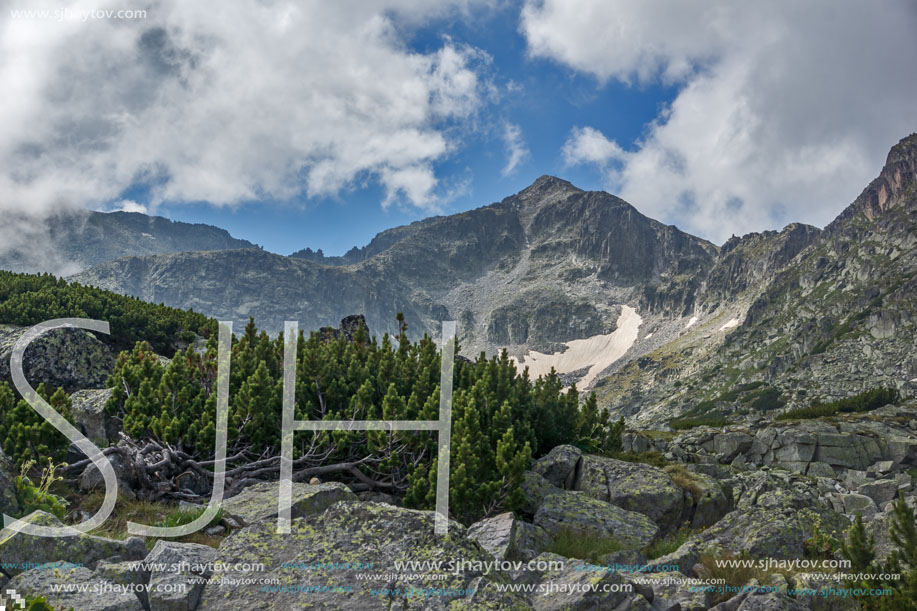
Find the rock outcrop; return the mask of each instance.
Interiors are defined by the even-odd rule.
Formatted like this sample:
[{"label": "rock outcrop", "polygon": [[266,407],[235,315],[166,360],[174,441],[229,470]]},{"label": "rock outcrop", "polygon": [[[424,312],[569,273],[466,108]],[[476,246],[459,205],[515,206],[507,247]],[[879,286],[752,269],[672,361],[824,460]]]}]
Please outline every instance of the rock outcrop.
[{"label": "rock outcrop", "polygon": [[144,611],[145,608],[134,593],[119,587],[121,584],[108,580],[98,571],[94,571],[84,567],[67,567],[63,568],[34,568],[19,575],[10,581],[8,587],[23,596],[34,597],[43,597],[53,609],[70,609],[84,611]]},{"label": "rock outcrop", "polygon": [[[395,606],[434,609],[460,608],[467,609],[522,608],[524,600],[519,594],[497,592],[498,576],[486,574],[482,563],[494,560],[487,552],[465,537],[465,528],[454,522],[449,523],[449,537],[437,537],[433,531],[433,514],[370,502],[343,502],[332,505],[322,513],[292,520],[291,535],[278,535],[273,522],[258,522],[228,537],[219,548],[217,558],[223,568],[205,588],[198,608],[202,611],[215,611],[245,608],[293,608],[302,605],[305,595],[312,608],[361,610]],[[265,590],[233,584],[233,580],[251,578],[253,573],[237,570],[239,563],[263,564],[264,569],[256,575],[275,584]],[[419,563],[438,560],[466,561],[467,570],[433,570]],[[418,563],[417,568],[397,570],[395,562]]]},{"label": "rock outcrop", "polygon": [[[59,386],[70,392],[87,388],[103,388],[114,367],[115,353],[111,347],[101,341],[90,332],[78,329],[57,329],[47,332],[31,343],[24,353],[23,368],[26,378],[33,387],[37,388],[40,383],[45,383],[52,392]],[[11,381],[10,359],[14,345],[25,332],[25,328],[0,324],[0,379]]]},{"label": "rock outcrop", "polygon": [[118,441],[119,426],[117,422],[106,413],[105,407],[113,393],[112,389],[84,389],[71,394],[72,412],[75,426],[88,438],[99,447],[103,448]]},{"label": "rock outcrop", "polygon": [[752,471],[765,467],[807,476],[817,482],[821,497],[837,511],[852,517],[858,512],[870,517],[880,512],[898,497],[913,495],[913,482],[908,470],[917,466],[917,406],[888,407],[873,412],[871,417],[852,417],[830,420],[812,420],[787,423],[756,419],[745,424],[721,428],[699,427],[674,435],[648,437],[638,433],[624,435],[625,450],[638,452],[655,451],[674,461],[705,465],[728,465],[739,471]]},{"label": "rock outcrop", "polygon": [[[62,562],[77,563],[89,569],[94,569],[99,561],[115,559],[128,560],[140,560],[146,556],[146,548],[143,539],[134,537],[122,541],[78,533],[56,537],[39,537],[5,529],[0,532],[0,562],[7,574],[16,575],[33,566],[49,563]],[[61,527],[62,523],[52,515],[39,510],[22,519],[30,523],[41,526]]]},{"label": "rock outcrop", "polygon": [[[225,514],[243,525],[251,525],[262,521],[277,520],[280,489],[278,482],[266,482],[252,485],[242,490],[238,495],[225,499],[222,506]],[[324,483],[315,485],[292,482],[291,517],[295,518],[319,513],[331,505],[339,502],[356,501],[357,497],[344,485],[336,482]]]}]

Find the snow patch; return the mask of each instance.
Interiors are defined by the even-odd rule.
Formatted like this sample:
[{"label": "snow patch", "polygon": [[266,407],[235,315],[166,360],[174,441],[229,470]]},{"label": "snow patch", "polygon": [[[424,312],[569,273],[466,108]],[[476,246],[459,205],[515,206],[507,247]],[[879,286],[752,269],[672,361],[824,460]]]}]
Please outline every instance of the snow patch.
[{"label": "snow patch", "polygon": [[738,326],[739,322],[738,318],[733,318],[728,321],[720,327],[719,331],[722,331]]},{"label": "snow patch", "polygon": [[697,316],[693,316],[689,321],[685,327],[685,329],[688,329],[698,321],[698,317]]},{"label": "snow patch", "polygon": [[524,355],[524,363],[520,363],[514,358],[512,359],[520,372],[527,366],[532,379],[548,374],[552,367],[559,373],[570,373],[588,367],[588,372],[577,384],[582,389],[588,387],[603,370],[622,357],[636,342],[640,326],[643,321],[634,308],[622,304],[622,311],[617,321],[617,329],[610,334],[594,336],[565,343],[567,349],[561,353],[544,354],[536,351],[531,351]]},{"label": "snow patch", "polygon": [[153,239],[155,239],[156,238],[152,235],[148,233],[142,232],[141,235],[148,238]]}]

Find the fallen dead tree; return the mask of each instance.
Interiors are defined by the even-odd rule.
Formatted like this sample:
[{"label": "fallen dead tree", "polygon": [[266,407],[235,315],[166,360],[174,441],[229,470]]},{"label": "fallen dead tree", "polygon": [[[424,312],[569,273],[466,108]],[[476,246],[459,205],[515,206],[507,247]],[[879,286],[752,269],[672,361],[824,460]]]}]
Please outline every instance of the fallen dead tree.
[{"label": "fallen dead tree", "polygon": [[[101,453],[111,461],[121,486],[126,486],[138,499],[150,501],[169,500],[205,503],[209,500],[215,477],[215,460],[197,460],[178,444],[168,444],[156,439],[134,440],[122,433],[119,444],[104,449]],[[337,452],[335,445],[319,444],[315,435],[309,444],[301,447],[301,455],[293,461],[293,481],[301,482],[316,477],[333,475],[336,480],[343,481],[355,492],[378,490],[398,494],[407,489],[409,468],[395,469],[385,472],[374,468],[381,463],[390,461],[393,454],[408,456],[407,445],[390,444],[382,453],[327,463]],[[225,497],[231,497],[253,483],[278,480],[280,473],[280,456],[265,452],[257,457],[249,446],[226,458]],[[102,484],[101,475],[90,459],[86,458],[59,469],[69,484],[86,489]],[[415,464],[426,459],[424,451],[410,459]]]}]

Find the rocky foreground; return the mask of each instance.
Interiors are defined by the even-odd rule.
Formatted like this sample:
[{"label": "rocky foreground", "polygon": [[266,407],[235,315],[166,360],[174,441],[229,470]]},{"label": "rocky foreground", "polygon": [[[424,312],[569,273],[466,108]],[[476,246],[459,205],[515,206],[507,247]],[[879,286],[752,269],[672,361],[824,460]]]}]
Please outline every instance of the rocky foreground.
[{"label": "rocky foreground", "polygon": [[[628,457],[655,456],[659,466],[586,454],[572,446],[559,446],[525,473],[523,509],[517,514],[502,514],[465,527],[453,521],[445,538],[434,535],[432,513],[397,507],[387,495],[355,495],[341,483],[295,484],[292,533],[276,534],[277,483],[260,483],[225,501],[219,547],[160,541],[149,551],[142,538],[116,540],[78,534],[52,539],[3,532],[0,536],[0,585],[30,596],[44,595],[52,605],[81,610],[368,609],[716,609],[723,610],[856,608],[851,599],[794,593],[794,589],[844,588],[828,576],[807,575],[810,569],[735,574],[749,591],[729,594],[690,579],[711,579],[710,558],[746,557],[790,562],[811,557],[811,543],[820,533],[840,539],[856,515],[863,515],[881,558],[889,553],[888,526],[892,501],[902,498],[915,502],[910,470],[917,466],[917,406],[886,407],[865,416],[787,424],[759,421],[721,429],[699,428],[678,434],[628,433],[624,439]],[[58,523],[51,515],[35,511],[27,520],[43,524]],[[2,490],[10,490],[9,464],[0,467]],[[15,511],[14,498],[0,494],[3,511]],[[78,566],[31,567],[60,561]],[[659,543],[676,540],[678,545],[669,550]]]}]

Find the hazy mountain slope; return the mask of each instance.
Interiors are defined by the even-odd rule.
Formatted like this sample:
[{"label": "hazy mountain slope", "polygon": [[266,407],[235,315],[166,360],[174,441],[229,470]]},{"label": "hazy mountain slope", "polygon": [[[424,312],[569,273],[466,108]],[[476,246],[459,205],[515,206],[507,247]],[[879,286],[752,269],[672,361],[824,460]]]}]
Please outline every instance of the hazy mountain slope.
[{"label": "hazy mountain slope", "polygon": [[255,249],[225,251],[176,253],[146,257],[129,257],[106,263],[76,277],[80,281],[156,303],[178,303],[222,320],[234,320],[239,330],[254,315],[260,326],[276,331],[281,329],[285,320],[298,320],[303,329],[315,329],[342,318],[341,312],[364,312],[373,330],[385,325],[388,330],[395,330],[394,312],[403,311],[410,321],[430,316],[402,296],[407,291],[391,282],[359,268],[324,266]]},{"label": "hazy mountain slope", "polygon": [[185,251],[200,251],[253,248],[253,243],[234,238],[225,230],[210,225],[176,222],[165,218],[125,212],[104,213],[80,210],[61,213],[38,222],[33,219],[7,219],[10,225],[25,227],[23,235],[0,248],[0,269],[25,272],[71,273],[128,255],[147,255]]}]

